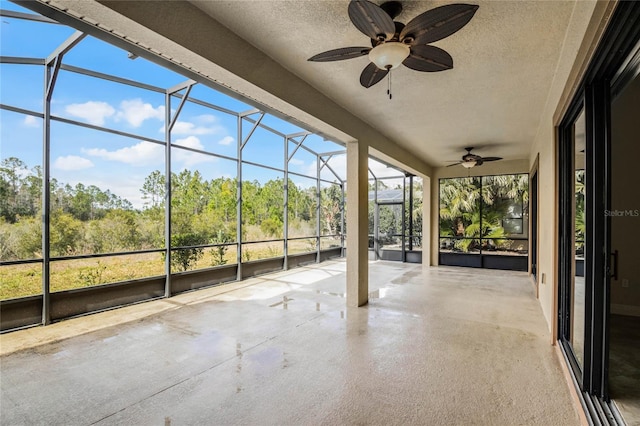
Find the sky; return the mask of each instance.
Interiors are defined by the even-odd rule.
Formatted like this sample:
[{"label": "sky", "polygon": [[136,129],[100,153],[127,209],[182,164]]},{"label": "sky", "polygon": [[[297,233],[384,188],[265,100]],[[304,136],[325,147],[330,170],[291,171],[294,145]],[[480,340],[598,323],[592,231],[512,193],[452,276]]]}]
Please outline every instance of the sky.
[{"label": "sky", "polygon": [[[143,208],[141,189],[145,178],[154,170],[164,171],[164,145],[139,138],[165,141],[165,94],[61,70],[54,89],[51,105],[51,115],[132,134],[138,137],[122,136],[55,121],[51,124],[51,177],[63,183],[93,185],[127,199],[137,208]],[[188,79],[142,58],[129,59],[127,52],[88,35],[63,58],[63,63],[139,82],[163,89],[172,87]],[[237,159],[237,117],[187,101],[179,116],[171,134],[173,145],[201,150]],[[3,17],[0,26],[0,56],[44,59],[76,30],[70,27]],[[31,168],[42,164],[42,119],[36,116],[4,110],[0,111],[0,161],[9,157],[18,157]],[[0,64],[0,103],[42,114],[43,109],[44,66]],[[237,162],[173,147],[172,152],[172,171],[197,170],[207,179],[236,176]],[[284,138],[259,127],[243,149],[243,160],[284,169]],[[251,110],[251,106],[197,83],[191,91],[191,97],[237,112]],[[312,177],[316,175],[316,157],[299,148],[289,163],[289,170]],[[283,177],[283,173],[250,165],[243,165],[243,180],[257,180],[262,183],[268,180]],[[320,153],[345,149],[314,134],[305,139],[305,145]],[[286,135],[304,130],[268,114],[261,122]],[[332,157],[329,164],[342,178],[346,180],[346,155]],[[398,176],[399,172],[370,159],[370,167],[377,176]],[[6,0],[0,0],[1,9],[33,13]],[[295,184],[304,187],[316,186],[314,180],[290,175]],[[337,180],[330,170],[324,168],[320,177],[330,181]],[[170,107],[173,116],[180,100],[173,96]],[[252,123],[243,124],[244,136],[251,129]]]}]

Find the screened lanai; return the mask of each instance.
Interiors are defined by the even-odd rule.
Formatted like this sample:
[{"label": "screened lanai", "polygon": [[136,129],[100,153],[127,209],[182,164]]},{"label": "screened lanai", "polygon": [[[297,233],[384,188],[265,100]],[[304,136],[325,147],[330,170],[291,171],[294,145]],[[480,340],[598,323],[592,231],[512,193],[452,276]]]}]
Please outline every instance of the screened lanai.
[{"label": "screened lanai", "polygon": [[[212,82],[194,78],[195,74],[164,63],[160,56],[142,56],[4,1],[0,71],[3,75],[0,114],[2,125],[0,231],[0,299],[3,330],[43,323],[246,278],[345,255],[346,147],[302,124]],[[421,221],[419,212],[410,214],[421,197],[421,181],[372,157],[369,162],[374,201],[369,215],[376,219],[374,242],[389,251],[419,254]],[[385,191],[400,191],[403,199],[393,204],[402,212],[385,215]]]},{"label": "screened lanai", "polygon": [[[422,219],[423,183],[421,178],[391,167],[383,168],[377,167],[375,171],[369,166],[369,177],[368,207],[369,225],[369,260],[389,260],[416,263],[422,263]],[[376,160],[370,160],[370,164],[376,163]]]}]

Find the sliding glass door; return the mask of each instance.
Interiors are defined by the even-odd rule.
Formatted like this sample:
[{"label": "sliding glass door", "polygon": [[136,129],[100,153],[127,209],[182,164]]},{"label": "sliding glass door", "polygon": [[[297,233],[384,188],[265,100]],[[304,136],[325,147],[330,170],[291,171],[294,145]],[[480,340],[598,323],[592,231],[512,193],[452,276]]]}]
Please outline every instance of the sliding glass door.
[{"label": "sliding glass door", "polygon": [[[630,92],[628,101],[618,101],[617,121],[612,120],[612,108],[623,87],[634,87],[630,84],[640,72],[640,3],[620,2],[578,89],[558,128],[558,216],[559,234],[558,257],[558,340],[581,395],[582,405],[595,424],[621,422],[617,408],[609,400],[610,345],[612,310],[628,314],[634,310],[629,290],[625,298],[621,297],[630,279],[618,275],[621,249],[625,250],[631,271],[638,258],[637,243],[628,244],[629,238],[612,238],[612,230],[619,234],[632,235],[634,207],[637,198],[636,171],[622,166],[626,158],[634,158],[633,153],[637,146],[637,103],[632,103],[638,92]],[[621,224],[620,215],[630,215],[625,227]],[[619,200],[612,204],[612,194],[619,194]],[[621,149],[621,144],[628,139],[629,148]],[[622,360],[626,353],[621,349],[617,355]],[[629,376],[628,370],[615,367]],[[612,279],[616,291],[612,293]],[[626,196],[634,190],[635,196]]]}]

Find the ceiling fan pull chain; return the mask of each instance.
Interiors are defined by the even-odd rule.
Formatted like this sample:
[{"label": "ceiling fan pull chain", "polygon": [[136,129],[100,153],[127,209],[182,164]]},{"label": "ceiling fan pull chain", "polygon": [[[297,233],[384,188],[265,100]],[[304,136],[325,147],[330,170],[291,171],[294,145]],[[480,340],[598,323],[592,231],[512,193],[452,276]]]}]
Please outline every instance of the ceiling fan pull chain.
[{"label": "ceiling fan pull chain", "polygon": [[390,101],[392,99],[391,86],[391,69],[388,74],[388,88],[387,93],[389,96]]}]

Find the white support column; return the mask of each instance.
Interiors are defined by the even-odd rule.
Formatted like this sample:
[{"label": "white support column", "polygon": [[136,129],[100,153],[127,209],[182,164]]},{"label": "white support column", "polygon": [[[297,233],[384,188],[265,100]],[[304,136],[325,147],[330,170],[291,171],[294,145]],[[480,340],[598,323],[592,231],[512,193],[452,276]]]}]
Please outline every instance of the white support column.
[{"label": "white support column", "polygon": [[368,167],[368,146],[362,142],[352,142],[347,144],[347,302],[348,306],[356,307],[365,305],[368,301],[368,177],[367,173]]}]

